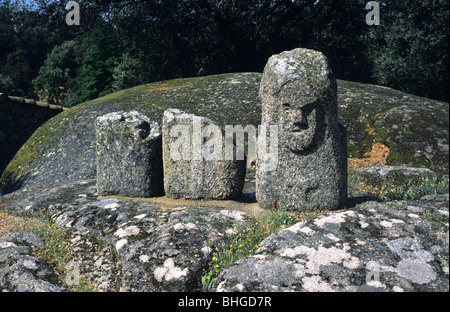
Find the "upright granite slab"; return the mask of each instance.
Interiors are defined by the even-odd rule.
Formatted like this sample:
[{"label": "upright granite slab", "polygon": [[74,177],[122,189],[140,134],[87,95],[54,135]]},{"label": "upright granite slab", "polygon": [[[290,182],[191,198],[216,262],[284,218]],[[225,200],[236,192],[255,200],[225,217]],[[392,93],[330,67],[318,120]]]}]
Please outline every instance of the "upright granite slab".
[{"label": "upright granite slab", "polygon": [[161,136],[160,125],[137,111],[132,111],[127,113],[119,111],[102,116],[96,119],[96,136],[97,142],[96,146],[97,156],[97,186],[99,195],[118,195],[130,197],[151,197],[163,194],[162,160],[161,145],[162,140]]},{"label": "upright granite slab", "polygon": [[169,109],[164,112],[162,129],[163,135],[164,190],[167,196],[171,198],[198,199],[232,199],[241,195],[245,180],[246,166],[246,160],[229,160],[225,159],[224,137],[221,128],[215,123],[209,119],[186,113],[177,109]]},{"label": "upright granite slab", "polygon": [[276,169],[261,163],[257,166],[256,179],[256,194],[259,205],[268,208],[279,202],[290,210],[330,210],[344,208],[347,194],[346,134],[344,127],[338,124],[337,105],[337,86],[336,81],[326,58],[322,53],[305,49],[295,49],[271,57],[265,67],[260,87],[260,95],[262,102],[262,126],[278,125],[278,155]]}]

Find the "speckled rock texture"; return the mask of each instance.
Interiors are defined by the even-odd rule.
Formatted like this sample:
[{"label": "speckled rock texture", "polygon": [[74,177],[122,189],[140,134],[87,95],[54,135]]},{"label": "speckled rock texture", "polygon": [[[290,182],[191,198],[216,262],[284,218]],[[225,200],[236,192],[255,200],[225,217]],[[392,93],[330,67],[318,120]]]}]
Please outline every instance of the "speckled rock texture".
[{"label": "speckled rock texture", "polygon": [[404,166],[375,166],[367,168],[357,168],[352,174],[353,183],[374,189],[375,190],[381,190],[387,186],[398,185],[405,185],[413,180],[417,181],[421,179],[434,179],[438,176],[434,172],[428,169]]},{"label": "speckled rock texture", "polygon": [[245,182],[246,168],[246,160],[226,160],[225,155],[225,140],[221,128],[214,122],[209,119],[186,113],[176,109],[169,109],[164,112],[162,130],[163,138],[164,184],[164,189],[167,196],[171,198],[198,199],[231,199],[240,196]]},{"label": "speckled rock texture", "polygon": [[[238,261],[220,274],[215,284],[215,291],[249,291],[264,292],[277,291],[340,292],[420,292],[428,291],[449,292],[449,248],[448,215],[448,196],[438,195],[437,201],[444,201],[442,207],[425,204],[417,200],[415,206],[405,206],[405,210],[397,210],[385,204],[374,202],[366,202],[351,210],[325,215],[280,231],[270,236],[262,242],[255,255]],[[447,221],[440,223],[425,219],[417,206],[426,211],[443,216]]]},{"label": "speckled rock texture", "polygon": [[59,285],[57,276],[49,267],[45,261],[32,255],[31,248],[40,247],[45,243],[40,238],[33,234],[26,232],[17,232],[15,233],[10,233],[0,237],[0,291],[29,292],[58,292],[65,291],[65,288]]},{"label": "speckled rock texture", "polygon": [[[167,108],[177,108],[189,113],[210,118],[221,125],[253,125],[257,128],[261,123],[261,102],[258,95],[262,73],[233,73],[203,77],[179,79],[143,85],[111,94],[101,98],[78,105],[54,117],[36,131],[18,152],[1,177],[0,184],[3,194],[25,187],[54,185],[81,180],[92,179],[96,176],[96,154],[95,123],[96,118],[111,112],[136,110],[159,122]],[[347,128],[348,157],[363,158],[364,154],[371,151],[375,140],[387,146],[390,150],[386,165],[404,165],[429,168],[440,174],[448,173],[449,153],[449,104],[415,96],[380,86],[337,80],[338,90],[339,122]]]},{"label": "speckled rock texture", "polygon": [[347,195],[347,170],[346,137],[345,130],[338,124],[337,107],[337,88],[336,81],[326,58],[322,53],[305,49],[295,49],[271,57],[265,67],[260,89],[260,95],[262,102],[262,126],[278,125],[278,164],[275,169],[269,168],[260,159],[256,171],[256,195],[258,203],[261,207],[268,208],[272,207],[274,201],[279,201],[290,210],[331,210],[340,209],[345,206]]},{"label": "speckled rock texture", "polygon": [[[22,190],[5,196],[4,201],[7,210],[11,213],[22,215],[37,213],[49,215],[53,223],[67,233],[73,260],[79,267],[80,273],[100,291],[137,291],[141,292],[160,291],[198,291],[201,287],[201,276],[212,256],[213,249],[222,242],[226,235],[236,234],[249,226],[251,221],[247,213],[219,208],[181,206],[176,208],[168,209],[140,201],[110,198],[97,198],[95,182],[91,180],[62,185],[57,187]],[[12,256],[20,252],[21,257],[15,256],[15,263],[28,256],[22,250],[21,243],[7,233],[0,243],[0,276],[6,276],[0,283],[0,291],[18,291],[17,286],[13,280],[26,269],[11,264]],[[32,276],[24,277],[32,285],[23,291],[32,291],[65,290],[53,280],[47,281],[52,275],[40,267],[45,263],[41,260],[36,265],[43,273],[33,277],[40,282],[35,281]],[[40,238],[33,238],[33,242],[40,242]]]},{"label": "speckled rock texture", "polygon": [[115,112],[96,118],[96,152],[97,186],[100,195],[118,195],[132,197],[150,197],[164,194],[163,185],[163,172],[161,145],[162,139],[161,128],[159,123],[136,111],[126,112]]},{"label": "speckled rock texture", "polygon": [[[347,210],[327,214],[276,232],[260,243],[255,255],[241,259],[222,272],[211,291],[404,291],[449,291],[449,285],[449,195],[426,196],[418,200],[398,201],[386,204],[366,201]],[[79,266],[80,272],[100,292],[129,291],[200,291],[203,270],[207,268],[216,246],[220,246],[227,235],[233,236],[252,225],[248,213],[221,208],[184,206],[172,208],[151,204],[142,200],[97,197],[95,179],[45,188],[25,188],[2,197],[2,207],[11,214],[24,216],[40,214],[48,215],[51,221],[66,233],[74,263]],[[42,246],[42,239],[30,233],[8,233],[0,239],[0,291],[65,291],[58,274],[42,260],[33,255],[33,248]]]}]

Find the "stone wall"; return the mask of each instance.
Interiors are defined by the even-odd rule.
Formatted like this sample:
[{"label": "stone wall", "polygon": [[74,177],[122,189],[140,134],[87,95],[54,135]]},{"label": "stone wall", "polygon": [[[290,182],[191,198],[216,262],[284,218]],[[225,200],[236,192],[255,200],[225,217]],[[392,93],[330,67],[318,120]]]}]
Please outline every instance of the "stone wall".
[{"label": "stone wall", "polygon": [[19,97],[10,96],[0,93],[0,177],[8,164],[20,148],[28,139],[36,129],[49,119],[67,109],[60,106],[52,105]]}]

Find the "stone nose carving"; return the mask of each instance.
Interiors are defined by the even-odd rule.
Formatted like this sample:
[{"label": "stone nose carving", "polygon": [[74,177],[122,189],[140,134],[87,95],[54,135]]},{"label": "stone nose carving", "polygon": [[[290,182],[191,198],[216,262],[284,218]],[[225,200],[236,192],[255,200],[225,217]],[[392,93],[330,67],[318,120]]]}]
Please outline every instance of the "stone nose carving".
[{"label": "stone nose carving", "polygon": [[318,113],[314,103],[303,106],[296,106],[286,103],[282,105],[281,120],[284,135],[285,139],[284,144],[290,148],[294,152],[301,152],[312,146],[316,140],[318,130]]},{"label": "stone nose carving", "polygon": [[271,57],[265,67],[260,87],[260,95],[262,102],[262,126],[277,125],[281,128],[279,135],[278,166],[272,171],[256,169],[256,198],[261,207],[269,208],[274,201],[279,201],[290,210],[326,209],[331,210],[344,207],[347,195],[346,137],[344,128],[337,123],[337,96],[336,81],[325,56],[320,52],[304,49],[295,49]]},{"label": "stone nose carving", "polygon": [[297,109],[297,111],[292,109],[290,104],[285,103],[287,104],[283,104],[284,112],[288,117],[287,119],[292,124],[288,124],[286,129],[290,132],[300,132],[309,128],[308,125],[315,119],[316,113],[315,109],[301,108]]}]

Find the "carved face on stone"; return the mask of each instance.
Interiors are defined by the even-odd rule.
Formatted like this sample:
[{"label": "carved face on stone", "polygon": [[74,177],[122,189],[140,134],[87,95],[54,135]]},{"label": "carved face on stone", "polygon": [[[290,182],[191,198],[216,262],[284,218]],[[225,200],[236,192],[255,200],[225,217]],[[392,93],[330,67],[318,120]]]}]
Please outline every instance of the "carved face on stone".
[{"label": "carved face on stone", "polygon": [[282,103],[280,110],[280,121],[282,129],[283,129],[284,141],[287,147],[294,152],[300,152],[305,150],[314,144],[314,143],[319,126],[319,120],[318,105],[314,102],[304,104],[294,103]]},{"label": "carved face on stone", "polygon": [[316,151],[314,147],[320,145],[324,140],[329,127],[337,122],[336,81],[325,56],[320,52],[304,49],[295,49],[271,57],[265,67],[260,88],[260,95],[262,102],[262,122],[266,124],[278,124],[281,144],[287,149],[295,153],[304,155]]}]

